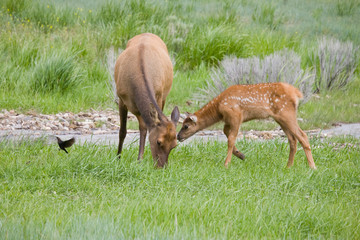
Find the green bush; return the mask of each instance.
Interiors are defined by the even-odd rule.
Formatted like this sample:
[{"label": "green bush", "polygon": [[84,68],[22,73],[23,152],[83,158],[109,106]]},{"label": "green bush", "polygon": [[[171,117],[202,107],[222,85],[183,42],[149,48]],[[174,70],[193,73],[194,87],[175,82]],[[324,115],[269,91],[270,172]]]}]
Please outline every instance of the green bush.
[{"label": "green bush", "polygon": [[56,92],[63,93],[75,87],[80,84],[83,80],[84,74],[77,65],[76,60],[76,54],[67,55],[59,52],[51,52],[50,55],[46,55],[40,58],[36,63],[33,72],[31,86],[31,90],[35,92],[44,93],[49,93]]},{"label": "green bush", "polygon": [[221,61],[225,55],[229,55],[242,56],[244,49],[244,39],[245,37],[240,30],[230,26],[224,25],[220,25],[218,26],[210,26],[206,28],[205,26],[200,26],[193,28],[183,43],[183,49],[178,54],[176,62],[183,66],[186,69],[191,69],[204,63],[209,66],[217,65],[219,61]]}]

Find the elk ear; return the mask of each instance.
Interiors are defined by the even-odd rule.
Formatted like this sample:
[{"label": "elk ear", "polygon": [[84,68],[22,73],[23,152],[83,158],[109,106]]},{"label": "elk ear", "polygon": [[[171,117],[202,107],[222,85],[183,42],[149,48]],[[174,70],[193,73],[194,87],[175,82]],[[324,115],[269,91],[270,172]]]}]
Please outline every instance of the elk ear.
[{"label": "elk ear", "polygon": [[192,114],[188,116],[190,117],[189,118],[195,123],[198,121],[196,120],[198,120],[196,115]]},{"label": "elk ear", "polygon": [[178,108],[176,105],[171,114],[171,119],[172,121],[175,125],[176,126],[178,122],[180,117],[180,113]]},{"label": "elk ear", "polygon": [[150,102],[150,114],[149,112],[150,117],[153,121],[155,125],[157,125],[161,122],[160,121],[158,117],[158,112],[157,112],[155,107],[152,102],[151,104]]}]

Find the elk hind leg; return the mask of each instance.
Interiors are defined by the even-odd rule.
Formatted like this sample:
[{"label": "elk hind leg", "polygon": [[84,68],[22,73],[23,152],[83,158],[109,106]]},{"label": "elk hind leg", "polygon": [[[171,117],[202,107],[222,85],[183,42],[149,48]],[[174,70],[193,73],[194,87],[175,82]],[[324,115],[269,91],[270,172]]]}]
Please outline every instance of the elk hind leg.
[{"label": "elk hind leg", "polygon": [[126,127],[127,123],[127,118],[128,110],[125,105],[120,102],[119,105],[120,124],[119,137],[119,141],[118,150],[117,154],[119,158],[120,158],[122,150],[125,137],[126,137],[127,131]]},{"label": "elk hind leg", "polygon": [[143,157],[145,145],[147,132],[147,128],[145,123],[141,116],[138,117],[138,119],[139,125],[140,137],[139,152],[138,157],[139,163]]}]

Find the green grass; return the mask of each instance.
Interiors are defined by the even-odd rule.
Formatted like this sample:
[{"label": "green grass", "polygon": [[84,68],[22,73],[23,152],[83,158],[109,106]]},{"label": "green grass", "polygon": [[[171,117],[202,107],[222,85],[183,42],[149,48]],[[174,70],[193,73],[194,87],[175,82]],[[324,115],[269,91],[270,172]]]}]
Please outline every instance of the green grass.
[{"label": "green grass", "polygon": [[197,143],[192,145],[180,145],[171,153],[169,166],[161,171],[153,168],[150,150],[146,147],[145,158],[141,164],[136,163],[137,145],[125,148],[121,160],[116,159],[115,146],[75,145],[67,156],[54,145],[45,145],[41,140],[34,143],[26,142],[16,145],[0,142],[0,239],[130,239],[191,239],[290,238],[294,239],[315,238],[329,238],[356,239],[360,237],[359,214],[356,210],[359,205],[359,181],[360,157],[359,140],[351,139],[331,139],[325,140],[311,139],[314,158],[319,170],[313,171],[308,168],[303,150],[299,150],[295,159],[295,165],[290,169],[285,168],[289,151],[288,142],[279,140],[263,141],[241,141],[237,144],[247,157],[244,162],[233,157],[231,165],[228,170],[223,167],[226,146],[224,142]]}]

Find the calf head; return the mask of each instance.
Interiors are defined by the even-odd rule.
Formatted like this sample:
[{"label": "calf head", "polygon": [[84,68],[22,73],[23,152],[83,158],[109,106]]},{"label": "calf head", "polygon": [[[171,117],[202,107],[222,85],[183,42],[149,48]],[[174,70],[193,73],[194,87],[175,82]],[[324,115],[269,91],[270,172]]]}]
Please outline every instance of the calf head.
[{"label": "calf head", "polygon": [[152,155],[155,162],[158,168],[162,168],[166,165],[168,161],[168,157],[171,150],[176,147],[177,143],[176,134],[176,126],[178,122],[180,114],[178,109],[179,108],[175,107],[171,115],[171,122],[165,117],[160,119],[156,116],[157,121],[155,123],[154,127],[150,130],[149,135],[149,139]]},{"label": "calf head", "polygon": [[188,114],[186,118],[183,123],[182,127],[177,136],[177,139],[181,142],[195,134],[198,130],[197,125],[197,117],[193,114]]}]

